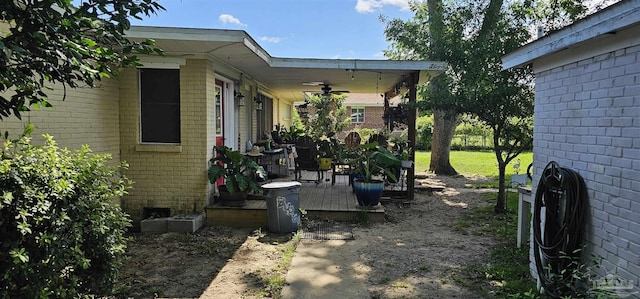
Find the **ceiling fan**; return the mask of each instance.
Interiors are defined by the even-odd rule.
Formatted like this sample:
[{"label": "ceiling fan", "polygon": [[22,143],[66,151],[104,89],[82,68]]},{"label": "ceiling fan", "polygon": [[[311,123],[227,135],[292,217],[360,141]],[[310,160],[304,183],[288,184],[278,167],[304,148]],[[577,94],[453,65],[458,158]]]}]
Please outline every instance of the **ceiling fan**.
[{"label": "ceiling fan", "polygon": [[347,90],[332,90],[332,89],[329,83],[321,82],[306,82],[302,84],[308,86],[322,86],[321,90],[321,94],[320,92],[312,91],[305,91],[316,95],[326,96],[330,96],[332,94],[334,94],[339,95],[343,93],[349,93],[349,91]]}]

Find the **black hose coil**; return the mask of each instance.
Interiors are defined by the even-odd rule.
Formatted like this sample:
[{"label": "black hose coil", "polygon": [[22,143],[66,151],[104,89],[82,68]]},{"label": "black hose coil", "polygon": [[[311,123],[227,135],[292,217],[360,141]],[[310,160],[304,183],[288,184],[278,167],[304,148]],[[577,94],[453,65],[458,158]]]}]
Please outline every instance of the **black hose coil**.
[{"label": "black hose coil", "polygon": [[[583,178],[576,172],[570,169],[560,167],[557,162],[551,161],[545,167],[538,184],[535,196],[533,216],[534,254],[538,276],[546,294],[552,297],[557,298],[567,295],[570,290],[566,286],[572,282],[572,269],[577,266],[576,260],[580,259],[584,229],[585,209],[588,196]],[[541,219],[542,207],[545,207],[545,226],[541,229]]]}]

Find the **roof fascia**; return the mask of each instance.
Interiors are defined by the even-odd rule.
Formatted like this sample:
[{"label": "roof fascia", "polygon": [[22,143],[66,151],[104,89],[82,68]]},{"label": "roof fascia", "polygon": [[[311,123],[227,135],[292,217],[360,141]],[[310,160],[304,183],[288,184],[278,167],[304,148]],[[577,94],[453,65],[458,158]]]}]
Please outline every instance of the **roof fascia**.
[{"label": "roof fascia", "polygon": [[270,66],[284,68],[309,68],[328,69],[326,68],[337,69],[362,70],[403,70],[410,71],[433,70],[444,70],[447,63],[434,61],[407,61],[385,60],[340,59],[291,58],[283,58],[275,57],[271,59]]},{"label": "roof fascia", "polygon": [[446,63],[437,61],[405,61],[383,60],[339,59],[284,58],[272,57],[250,36],[243,30],[206,29],[198,28],[161,27],[150,26],[132,26],[126,33],[127,37],[143,39],[161,39],[187,41],[204,41],[219,42],[242,43],[271,67],[294,68],[331,68],[359,70],[395,70],[418,71],[437,71],[438,73],[446,69]]},{"label": "roof fascia", "polygon": [[237,30],[205,29],[199,28],[162,27],[147,26],[132,26],[126,33],[127,37],[144,39],[163,39],[185,41],[200,41],[223,42],[243,42],[245,37],[249,37],[247,33],[243,31]]},{"label": "roof fascia", "polygon": [[636,23],[640,22],[640,0],[625,0],[611,6],[599,12],[595,13],[564,28],[525,45],[514,51],[502,57],[503,69],[508,69],[523,66],[537,59],[566,49],[577,44],[597,37],[603,35],[613,33],[630,26]]}]

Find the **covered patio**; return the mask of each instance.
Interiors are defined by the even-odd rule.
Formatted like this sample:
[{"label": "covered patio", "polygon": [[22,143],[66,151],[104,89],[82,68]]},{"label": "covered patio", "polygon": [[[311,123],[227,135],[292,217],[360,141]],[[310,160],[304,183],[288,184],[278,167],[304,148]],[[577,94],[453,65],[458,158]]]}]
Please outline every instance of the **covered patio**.
[{"label": "covered patio", "polygon": [[[357,221],[366,216],[369,222],[384,222],[385,211],[382,205],[370,208],[364,208],[359,206],[346,176],[337,176],[334,184],[332,184],[329,171],[324,174],[324,178],[318,183],[314,182],[316,174],[308,171],[303,171],[301,181],[299,200],[300,209],[305,210],[310,219],[328,219],[336,221]],[[218,204],[210,205],[206,208],[207,225],[225,225],[239,227],[267,227],[268,223],[267,216],[267,208],[265,198],[258,196],[251,196],[246,206],[240,207],[229,207]],[[279,178],[273,181],[287,181],[294,178]],[[385,200],[391,200],[390,194],[386,194]]]},{"label": "covered patio", "polygon": [[[232,30],[133,26],[126,35],[133,39],[152,38],[165,53],[165,57],[146,57],[144,63],[146,67],[155,68],[179,67],[185,75],[181,93],[185,95],[194,95],[203,108],[183,117],[204,133],[201,138],[192,140],[183,139],[180,145],[181,149],[190,145],[199,146],[192,151],[205,151],[207,160],[213,156],[212,148],[220,142],[233,149],[245,153],[251,150],[245,146],[250,142],[256,143],[265,131],[271,131],[276,123],[288,126],[292,121],[290,116],[295,104],[305,102],[305,93],[316,90],[323,86],[352,93],[363,93],[374,94],[387,100],[399,95],[405,95],[409,107],[414,107],[418,86],[443,72],[447,66],[444,62],[433,61],[291,58],[271,57],[246,31]],[[345,219],[361,212],[349,188],[346,176],[339,176],[336,185],[324,180],[321,184],[303,183],[300,207],[311,213],[318,213],[334,219]],[[251,203],[238,212],[230,213],[229,208],[218,209],[214,206],[206,206],[208,224],[232,224],[236,220],[248,225],[253,222],[265,223],[264,201]],[[408,144],[411,149],[415,148],[416,125],[416,108],[408,109]],[[405,199],[409,201],[414,198],[414,168],[406,171]],[[382,210],[367,210],[370,220],[385,219]],[[194,166],[188,168],[201,175],[202,160],[193,159]],[[213,186],[207,185],[205,207],[215,193]],[[224,91],[219,94],[224,100],[224,105],[218,105],[219,96],[214,92],[218,87]],[[192,77],[186,77],[189,67],[200,70]],[[180,203],[184,207],[200,206],[202,201],[192,205]],[[206,183],[206,177],[202,175],[202,181],[198,178],[198,184]],[[416,161],[412,151],[407,160]],[[139,195],[142,202],[150,195]],[[191,107],[191,103],[184,102],[185,107]],[[291,175],[285,180],[295,180]],[[199,82],[192,86],[188,82]]]}]

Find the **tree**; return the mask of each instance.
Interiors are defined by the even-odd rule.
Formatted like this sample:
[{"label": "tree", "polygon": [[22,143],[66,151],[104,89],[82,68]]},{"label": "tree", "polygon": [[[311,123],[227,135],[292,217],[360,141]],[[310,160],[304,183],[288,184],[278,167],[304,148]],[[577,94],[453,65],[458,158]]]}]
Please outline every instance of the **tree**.
[{"label": "tree", "polygon": [[[445,8],[441,0],[427,0],[426,5],[412,2],[410,6],[415,14],[413,20],[403,21],[398,19],[388,20],[381,18],[386,24],[385,34],[392,43],[391,49],[385,51],[385,55],[393,59],[427,59],[451,62],[452,49],[457,49],[453,44],[462,40],[460,34],[457,38],[454,32],[447,29],[453,28],[445,17]],[[455,97],[450,86],[453,81],[451,67],[446,73],[430,80],[428,85],[421,88],[421,97],[423,101],[418,102],[420,108],[433,111],[434,118],[433,133],[431,139],[431,157],[429,170],[437,174],[454,175],[458,173],[452,166],[449,159],[452,139],[459,120],[457,109],[451,109],[451,105],[455,105]]]},{"label": "tree", "polygon": [[471,100],[465,110],[476,117],[493,131],[493,149],[498,163],[499,177],[498,196],[495,207],[495,212],[504,212],[506,196],[505,190],[506,166],[523,151],[531,148],[533,133],[533,76],[530,68],[525,68],[513,70],[502,70],[501,57],[506,53],[513,51],[530,39],[530,31],[520,22],[524,19],[511,18],[517,11],[501,9],[502,3],[496,3],[492,1],[486,9],[484,22],[472,44],[473,53],[482,53],[482,55],[470,55],[467,59],[469,69],[463,78],[465,85],[466,98]]},{"label": "tree", "polygon": [[[587,12],[581,0],[552,1],[506,1],[501,0],[449,2],[448,7],[442,7],[442,0],[428,0],[426,4],[415,3],[411,6],[415,13],[413,20],[404,21],[394,20],[387,22],[386,34],[394,49],[387,52],[390,56],[404,54],[415,57],[447,61],[449,66],[446,75],[431,80],[428,86],[423,87],[424,107],[434,111],[434,131],[432,149],[438,144],[452,141],[441,136],[452,136],[454,131],[439,126],[447,123],[437,121],[436,111],[440,111],[442,120],[455,120],[460,113],[468,113],[475,116],[493,130],[493,141],[500,174],[498,198],[495,209],[498,213],[505,210],[505,166],[531,144],[533,105],[532,73],[529,68],[514,70],[502,70],[500,57],[532,39],[532,29],[542,22],[548,23],[562,18],[575,19]],[[439,153],[436,161],[432,160],[431,168],[445,167],[448,163],[448,151],[446,157]],[[541,15],[535,9],[546,5],[554,7]]]},{"label": "tree", "polygon": [[345,127],[349,125],[351,119],[347,117],[346,108],[343,103],[347,96],[343,95],[337,95],[333,94],[325,95],[309,95],[309,103],[313,109],[309,115],[308,119],[305,124],[305,129],[308,135],[317,140],[323,137],[331,137],[337,133],[342,131]]},{"label": "tree", "polygon": [[124,32],[130,28],[129,17],[138,19],[165,9],[153,0],[126,1],[110,0],[83,0],[77,8],[70,0],[41,0],[37,1],[14,0],[0,2],[0,23],[7,26],[9,31],[3,31],[0,40],[0,87],[0,120],[13,114],[20,119],[20,112],[27,111],[33,106],[51,107],[45,91],[50,84],[60,83],[65,89],[86,85],[92,87],[103,78],[108,78],[116,75],[119,68],[138,65],[135,53],[160,53],[151,40],[140,42],[132,42],[125,38]]}]

